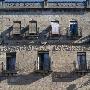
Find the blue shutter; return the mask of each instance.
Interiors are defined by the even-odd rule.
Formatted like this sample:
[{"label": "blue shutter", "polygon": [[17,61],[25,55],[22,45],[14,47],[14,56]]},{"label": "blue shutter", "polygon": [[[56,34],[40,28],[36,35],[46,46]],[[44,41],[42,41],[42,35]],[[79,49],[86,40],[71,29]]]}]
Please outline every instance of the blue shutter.
[{"label": "blue shutter", "polygon": [[71,35],[76,35],[78,31],[78,26],[77,22],[71,22],[75,24],[70,24],[70,31]]},{"label": "blue shutter", "polygon": [[84,55],[80,55],[79,57],[78,55],[78,62],[79,70],[86,70],[87,69],[87,65],[86,58]]},{"label": "blue shutter", "polygon": [[47,71],[50,69],[50,64],[49,55],[50,54],[46,53],[44,55],[44,63],[43,68],[46,72]]},{"label": "blue shutter", "polygon": [[16,59],[17,58],[13,57],[11,59],[11,70],[15,70]]},{"label": "blue shutter", "polygon": [[17,57],[8,57],[7,60],[7,70],[15,70],[16,58]]}]

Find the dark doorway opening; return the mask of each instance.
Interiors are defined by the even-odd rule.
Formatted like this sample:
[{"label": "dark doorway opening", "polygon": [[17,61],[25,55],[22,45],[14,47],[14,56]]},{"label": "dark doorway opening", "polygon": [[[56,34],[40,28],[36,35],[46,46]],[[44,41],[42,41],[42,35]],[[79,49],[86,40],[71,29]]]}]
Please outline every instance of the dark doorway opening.
[{"label": "dark doorway opening", "polygon": [[6,53],[6,70],[11,71],[15,71],[16,61],[16,53],[15,52],[13,53]]},{"label": "dark doorway opening", "polygon": [[78,52],[77,55],[78,64],[79,68],[80,71],[84,71],[87,70],[87,64],[86,57],[86,53],[84,52]]},{"label": "dark doorway opening", "polygon": [[47,71],[51,70],[50,69],[50,63],[49,52],[38,52],[38,58],[39,62],[38,65],[38,69],[42,71],[42,70]]}]

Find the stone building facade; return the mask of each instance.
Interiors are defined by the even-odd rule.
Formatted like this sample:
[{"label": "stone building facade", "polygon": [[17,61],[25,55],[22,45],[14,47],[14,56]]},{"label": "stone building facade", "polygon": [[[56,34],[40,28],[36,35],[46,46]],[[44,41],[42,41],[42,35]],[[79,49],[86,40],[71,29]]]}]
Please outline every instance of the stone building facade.
[{"label": "stone building facade", "polygon": [[90,0],[88,0],[81,2],[58,2],[60,1],[53,2],[48,0],[44,0],[44,1],[37,2],[31,1],[33,2],[18,2],[0,1],[0,89],[3,90],[90,90],[90,75],[89,77],[90,69]]}]

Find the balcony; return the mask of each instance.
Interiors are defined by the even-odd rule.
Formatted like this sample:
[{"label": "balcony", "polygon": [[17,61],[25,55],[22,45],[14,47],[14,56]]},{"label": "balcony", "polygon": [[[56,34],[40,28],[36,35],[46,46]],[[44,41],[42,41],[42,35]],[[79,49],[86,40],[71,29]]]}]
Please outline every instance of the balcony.
[{"label": "balcony", "polygon": [[69,27],[65,30],[67,31],[66,36],[70,39],[80,39],[78,38],[82,37],[82,31],[81,27],[78,27],[78,28],[77,32],[72,33],[70,30],[70,27]]},{"label": "balcony", "polygon": [[0,64],[1,68],[2,66],[1,72],[3,76],[17,76],[15,75],[19,72],[17,71],[21,71],[19,69],[19,63],[16,63],[15,68],[15,70],[6,70],[3,62]]}]

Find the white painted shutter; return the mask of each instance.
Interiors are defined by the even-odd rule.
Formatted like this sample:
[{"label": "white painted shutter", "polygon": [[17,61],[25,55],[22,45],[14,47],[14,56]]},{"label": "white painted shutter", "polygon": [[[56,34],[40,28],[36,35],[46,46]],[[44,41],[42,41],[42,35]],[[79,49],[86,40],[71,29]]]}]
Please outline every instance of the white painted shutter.
[{"label": "white painted shutter", "polygon": [[52,32],[52,34],[59,34],[59,23],[55,22],[51,22]]},{"label": "white painted shutter", "polygon": [[86,55],[87,65],[87,69],[90,69],[90,52],[87,52]]},{"label": "white painted shutter", "polygon": [[77,56],[76,65],[76,69],[79,70],[79,63],[80,65],[79,61],[80,59],[79,58],[81,57]]},{"label": "white painted shutter", "polygon": [[35,64],[36,64],[36,70],[37,70],[41,69],[39,67],[39,61],[40,63],[39,57],[38,57]]}]

